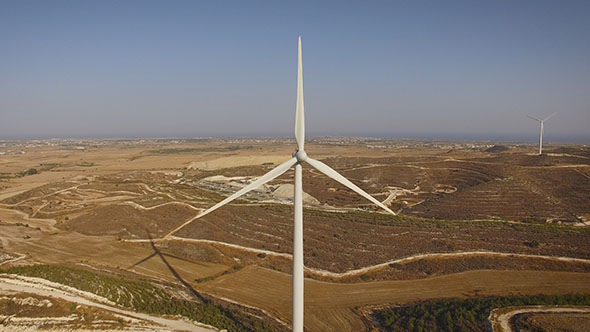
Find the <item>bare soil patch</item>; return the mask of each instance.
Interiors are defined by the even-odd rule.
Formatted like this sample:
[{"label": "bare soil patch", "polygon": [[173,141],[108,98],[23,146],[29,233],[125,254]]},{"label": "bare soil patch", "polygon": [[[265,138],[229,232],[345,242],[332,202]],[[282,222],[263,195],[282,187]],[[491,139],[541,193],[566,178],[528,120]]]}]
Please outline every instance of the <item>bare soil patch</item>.
[{"label": "bare soil patch", "polygon": [[98,207],[89,211],[82,215],[71,220],[66,224],[61,227],[74,230],[80,233],[90,235],[116,235],[122,238],[139,237],[145,238],[150,234],[155,237],[159,237],[165,235],[167,231],[175,228],[194,215],[195,211],[186,206],[174,204],[169,204],[152,209],[147,211],[138,209],[128,205],[111,205]]}]

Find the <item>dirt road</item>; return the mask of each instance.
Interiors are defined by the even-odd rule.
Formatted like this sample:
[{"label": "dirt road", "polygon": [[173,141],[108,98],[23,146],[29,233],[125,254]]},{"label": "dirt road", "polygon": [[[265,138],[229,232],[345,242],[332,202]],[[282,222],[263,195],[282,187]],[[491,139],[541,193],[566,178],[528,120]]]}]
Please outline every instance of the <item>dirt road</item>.
[{"label": "dirt road", "polygon": [[147,322],[154,323],[166,329],[174,331],[190,331],[203,332],[218,331],[215,328],[208,326],[183,320],[168,319],[136,312],[117,307],[111,302],[106,299],[93,294],[77,290],[42,279],[4,274],[0,274],[0,289],[7,291],[13,291],[39,295],[49,297],[59,298],[67,301],[94,307],[110,311],[115,313]]},{"label": "dirt road", "polygon": [[[513,330],[510,321],[515,315],[526,313],[590,313],[590,307],[584,307],[579,308],[569,307],[560,307],[538,306],[530,306],[526,307],[515,307],[514,310],[506,311],[509,308],[504,308],[496,309],[492,311],[489,318],[494,332],[512,332]],[[501,314],[496,313],[501,310]]]}]

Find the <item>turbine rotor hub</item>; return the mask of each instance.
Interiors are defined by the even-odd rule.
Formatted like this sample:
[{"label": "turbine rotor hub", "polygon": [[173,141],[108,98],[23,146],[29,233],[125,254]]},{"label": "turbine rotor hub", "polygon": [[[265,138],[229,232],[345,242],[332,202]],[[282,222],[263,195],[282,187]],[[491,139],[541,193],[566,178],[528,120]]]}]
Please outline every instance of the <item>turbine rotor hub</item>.
[{"label": "turbine rotor hub", "polygon": [[294,156],[297,160],[297,161],[301,163],[306,161],[308,157],[305,151],[303,150],[296,150],[293,154],[293,158]]}]

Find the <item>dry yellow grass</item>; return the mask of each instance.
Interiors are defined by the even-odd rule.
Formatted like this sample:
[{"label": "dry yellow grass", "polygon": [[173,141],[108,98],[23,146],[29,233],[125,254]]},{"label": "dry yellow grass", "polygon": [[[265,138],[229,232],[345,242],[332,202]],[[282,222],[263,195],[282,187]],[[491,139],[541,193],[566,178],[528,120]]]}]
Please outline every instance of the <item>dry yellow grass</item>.
[{"label": "dry yellow grass", "polygon": [[[180,171],[190,176],[221,168],[262,165],[271,162],[276,164],[288,160],[295,144],[248,142],[242,144],[251,147],[229,151],[228,146],[239,144],[212,140],[179,144],[163,141],[140,144],[107,143],[95,146],[90,145],[84,150],[61,146],[22,147],[24,154],[3,155],[0,159],[0,173],[15,175],[28,168],[38,168],[41,172],[32,176],[0,178],[0,200],[48,184],[67,181],[79,176],[118,176],[122,179],[129,175],[165,170]],[[365,327],[360,317],[354,310],[358,307],[402,303],[445,297],[454,297],[515,294],[560,294],[580,292],[590,293],[590,274],[578,273],[528,271],[483,271],[479,270],[417,280],[370,282],[351,284],[334,283],[306,280],[306,327],[311,331],[364,331]],[[28,223],[32,226],[44,226],[39,220],[29,222],[19,212],[0,212],[0,219],[7,219],[0,226],[0,241],[5,251],[27,255],[25,259],[14,263],[82,264],[101,269],[125,271],[174,282],[178,281],[168,267],[148,243],[134,243],[122,242],[97,230],[96,235],[84,235],[61,228],[54,231],[45,226],[38,231],[32,227],[15,226],[15,222]],[[288,323],[291,316],[291,276],[287,274],[251,265],[238,272],[223,276],[209,282],[194,285],[197,289],[213,295],[262,309]],[[339,156],[342,163],[365,163],[362,158],[392,158],[386,162],[393,163],[407,157],[407,167],[417,167],[411,160],[429,157],[435,161],[456,160],[467,156],[471,158],[490,158],[489,154],[479,151],[417,145],[411,149],[367,148],[364,142],[356,145],[342,144],[308,144],[309,153],[317,159]],[[197,260],[207,258],[190,259],[165,255],[165,259],[178,275],[188,282],[220,274],[234,264],[250,264],[256,260],[233,261],[236,255],[213,248],[227,260],[223,264]],[[55,213],[63,227],[66,214],[71,222],[94,207],[117,212],[112,207],[113,202],[90,200],[96,192],[75,192],[80,198],[70,197],[85,205],[79,205],[71,212]],[[31,210],[40,209],[49,199],[40,198],[31,201],[24,207]],[[148,201],[154,193],[146,193],[146,202],[164,202],[175,198],[163,195],[154,201]],[[136,213],[143,222],[152,216],[142,210]],[[43,164],[55,164],[51,170],[43,170]],[[414,183],[409,179],[403,185],[413,189]],[[122,194],[104,195],[108,198],[120,198]],[[199,171],[186,170],[189,165],[196,167]],[[154,185],[166,184],[172,177]],[[100,218],[109,218],[109,213],[103,213]],[[190,197],[176,196],[180,199],[196,199]],[[176,218],[175,214],[170,213],[165,217]],[[365,173],[359,172],[359,179],[364,178]],[[209,204],[207,200],[196,204]],[[98,219],[89,222],[100,223]]]},{"label": "dry yellow grass", "polygon": [[[179,282],[162,260],[148,243],[130,243],[118,241],[114,236],[90,236],[72,232],[47,233],[36,230],[30,227],[0,225],[0,230],[3,247],[9,251],[26,255],[27,259],[17,262],[22,263],[39,262],[49,264],[56,264],[75,265],[82,264],[101,268],[132,272],[146,276],[177,283]],[[199,278],[203,278],[221,273],[229,268],[229,266],[215,263],[185,260],[179,257],[164,255],[165,259],[184,280],[191,281]]]},{"label": "dry yellow grass", "polygon": [[[353,310],[358,307],[372,305],[399,304],[436,298],[516,294],[531,295],[541,293],[545,294],[584,293],[590,292],[590,274],[580,273],[532,271],[501,271],[479,270],[419,280],[371,282],[352,284],[330,283],[305,279],[305,327],[311,331],[363,331],[365,327],[361,319]],[[199,285],[198,289],[214,295],[263,309],[288,322],[291,315],[291,276],[287,274],[254,266],[250,266],[237,273],[227,275],[205,284]]]}]

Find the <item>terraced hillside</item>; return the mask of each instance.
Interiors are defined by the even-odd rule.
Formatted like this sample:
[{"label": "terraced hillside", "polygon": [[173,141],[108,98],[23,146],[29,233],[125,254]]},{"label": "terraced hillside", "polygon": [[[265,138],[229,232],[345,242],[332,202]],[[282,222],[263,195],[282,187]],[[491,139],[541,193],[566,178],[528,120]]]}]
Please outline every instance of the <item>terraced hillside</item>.
[{"label": "terraced hillside", "polygon": [[[306,296],[306,328],[310,331],[362,331],[370,328],[363,316],[365,306],[405,305],[447,297],[474,298],[493,296],[587,293],[590,270],[590,153],[588,147],[549,147],[546,155],[536,157],[528,146],[510,145],[504,149],[489,149],[488,144],[358,140],[309,142],[309,151],[397,212],[397,216],[388,215],[325,176],[304,165],[304,189],[307,195],[304,218],[306,285],[311,285]],[[16,145],[27,153],[3,155],[0,161],[0,265],[4,268],[45,264],[84,268],[86,272],[108,271],[116,279],[143,280],[161,286],[193,288],[217,304],[235,306],[236,311],[278,325],[277,329],[289,329],[292,220],[291,194],[293,175],[291,170],[269,184],[200,219],[200,212],[262,175],[290,156],[292,146],[278,140],[178,141],[153,141],[143,142],[130,141],[83,144],[83,151],[68,145]],[[138,285],[111,289],[103,295],[116,301],[143,296]],[[190,220],[190,224],[168,237],[170,231]],[[180,306],[190,311],[198,299]]]}]

